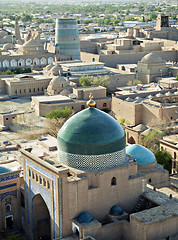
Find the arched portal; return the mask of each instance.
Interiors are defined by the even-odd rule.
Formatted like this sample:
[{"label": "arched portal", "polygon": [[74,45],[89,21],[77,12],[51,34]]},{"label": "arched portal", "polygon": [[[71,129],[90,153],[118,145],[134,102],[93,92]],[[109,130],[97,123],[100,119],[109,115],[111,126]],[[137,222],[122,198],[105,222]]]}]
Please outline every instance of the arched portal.
[{"label": "arched portal", "polygon": [[34,240],[38,240],[41,239],[46,240],[50,240],[51,238],[50,214],[47,206],[45,202],[40,194],[38,194],[33,197],[32,207],[33,211],[33,228]]},{"label": "arched portal", "polygon": [[128,143],[133,144],[135,144],[136,143],[133,137],[132,136],[128,139]]}]

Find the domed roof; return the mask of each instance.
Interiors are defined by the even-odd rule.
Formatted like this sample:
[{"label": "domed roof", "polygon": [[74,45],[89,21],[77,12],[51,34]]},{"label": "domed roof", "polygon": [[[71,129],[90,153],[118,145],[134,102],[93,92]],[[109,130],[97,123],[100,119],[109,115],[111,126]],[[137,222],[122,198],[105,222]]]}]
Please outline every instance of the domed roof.
[{"label": "domed roof", "polygon": [[61,76],[56,76],[58,77],[54,77],[51,81],[51,83],[54,83],[52,84],[56,83],[61,82],[59,83],[63,82],[66,83],[67,82],[65,78]]},{"label": "domed roof", "polygon": [[9,50],[15,47],[11,44],[9,43],[7,43],[3,45],[3,49],[5,50]]},{"label": "domed roof", "polygon": [[126,139],[125,132],[121,126],[114,118],[107,114],[93,107],[81,111],[70,118],[63,126],[58,133],[58,142],[59,158],[60,162],[68,166],[80,169],[87,170],[98,170],[110,168],[115,167],[125,162],[125,153]]},{"label": "domed roof", "polygon": [[125,133],[123,129],[119,123],[115,119],[109,115],[95,108],[88,108],[71,117],[63,126],[58,133],[58,145],[59,149],[68,153],[88,155],[103,154],[114,152],[120,150],[124,148],[126,144],[125,139]]},{"label": "domed roof", "polygon": [[34,39],[30,39],[30,40],[26,42],[23,46],[24,48],[33,47],[31,46],[35,47],[42,46],[39,42]]},{"label": "domed roof", "polygon": [[110,214],[114,216],[119,216],[123,214],[123,212],[122,208],[118,205],[114,205],[110,210]]},{"label": "domed roof", "polygon": [[65,89],[61,91],[60,94],[60,95],[67,96],[71,93],[70,92],[68,89]]},{"label": "domed roof", "polygon": [[134,158],[137,162],[138,167],[139,166],[141,165],[145,165],[150,164],[156,162],[156,159],[154,154],[148,149],[142,146],[137,144],[132,144],[134,145],[131,145],[127,147],[126,148],[126,153],[133,156],[133,160]]},{"label": "domed roof", "polygon": [[146,55],[141,59],[142,64],[143,63],[152,63],[150,64],[155,63],[159,63],[163,62],[163,61],[160,56],[155,53],[150,53]]},{"label": "domed roof", "polygon": [[46,70],[50,70],[53,66],[53,64],[50,64],[46,66]]},{"label": "domed roof", "polygon": [[0,174],[7,173],[8,172],[10,172],[13,171],[5,167],[0,167]]},{"label": "domed roof", "polygon": [[55,66],[51,68],[51,72],[61,71],[60,70],[62,69],[58,66]]},{"label": "domed roof", "polygon": [[92,215],[87,212],[82,212],[82,214],[81,212],[77,218],[77,221],[80,223],[89,223],[93,221],[93,217],[91,216]]}]

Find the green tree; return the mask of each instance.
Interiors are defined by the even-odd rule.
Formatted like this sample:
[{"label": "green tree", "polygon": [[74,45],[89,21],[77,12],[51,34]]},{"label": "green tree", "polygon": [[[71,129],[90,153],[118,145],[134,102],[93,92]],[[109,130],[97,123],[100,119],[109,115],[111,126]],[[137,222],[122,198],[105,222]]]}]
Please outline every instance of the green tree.
[{"label": "green tree", "polygon": [[106,77],[98,78],[100,77],[92,77],[84,75],[79,79],[79,82],[82,87],[89,86],[102,86],[107,88],[109,84],[108,78]]},{"label": "green tree", "polygon": [[158,150],[155,154],[156,159],[159,164],[163,165],[163,167],[169,171],[170,174],[171,172],[171,168],[172,168],[170,155],[165,151],[163,150]]},{"label": "green tree", "polygon": [[70,108],[66,106],[64,109],[60,108],[55,110],[50,111],[47,115],[46,113],[46,118],[52,119],[56,119],[56,120],[60,118],[64,118],[66,121],[72,114],[73,113],[72,108]]},{"label": "green tree", "polygon": [[88,20],[84,20],[84,24],[88,24],[93,22],[93,20],[91,19],[86,19]]},{"label": "green tree", "polygon": [[91,86],[92,84],[90,77],[85,75],[81,75],[83,76],[79,79],[79,82],[82,87],[87,86]]},{"label": "green tree", "polygon": [[20,19],[24,22],[31,22],[32,20],[32,16],[28,14],[24,13],[22,13],[22,18]]},{"label": "green tree", "polygon": [[155,13],[151,13],[150,17],[150,21],[158,19],[157,18],[157,14]]},{"label": "green tree", "polygon": [[103,78],[95,77],[93,78],[92,79],[92,85],[95,86],[102,86],[108,88],[109,82],[107,77],[101,77]]},{"label": "green tree", "polygon": [[159,141],[163,138],[164,134],[164,132],[163,132],[158,129],[153,129],[149,134],[144,136],[141,139],[140,137],[139,144],[140,144],[153,151],[154,152],[158,151],[159,149]]},{"label": "green tree", "polygon": [[111,20],[108,18],[106,19],[104,19],[104,24],[106,25],[110,25],[111,24]]},{"label": "green tree", "polygon": [[53,110],[46,115],[47,121],[46,129],[48,132],[50,134],[55,137],[57,137],[57,134],[59,130],[63,125],[67,119],[71,117],[73,115],[73,111],[72,108],[68,108],[67,105],[64,109],[60,108],[55,110]]},{"label": "green tree", "polygon": [[119,123],[123,126],[125,126],[125,122],[127,120],[125,118],[121,118],[119,121]]}]

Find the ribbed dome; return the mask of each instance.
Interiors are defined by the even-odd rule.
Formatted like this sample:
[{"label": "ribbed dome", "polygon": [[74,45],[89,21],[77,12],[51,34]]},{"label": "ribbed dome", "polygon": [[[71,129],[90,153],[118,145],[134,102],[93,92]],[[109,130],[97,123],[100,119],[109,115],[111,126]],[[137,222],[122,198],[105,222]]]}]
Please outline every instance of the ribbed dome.
[{"label": "ribbed dome", "polygon": [[142,64],[143,63],[152,63],[150,64],[155,63],[159,63],[163,62],[163,61],[160,56],[154,53],[150,53],[146,55],[141,59]]},{"label": "ribbed dome", "polygon": [[135,159],[137,161],[137,165],[139,166],[141,165],[145,165],[150,164],[156,162],[156,159],[153,153],[148,149],[142,146],[137,144],[135,144],[128,146],[126,149],[126,153],[134,157],[132,158]]},{"label": "ribbed dome", "polygon": [[0,167],[0,174],[7,173],[8,172],[10,172],[13,171],[5,167]]},{"label": "ribbed dome", "polygon": [[76,114],[67,121],[59,131],[58,136],[59,161],[64,164],[75,168],[89,170],[97,170],[115,167],[121,164],[125,161],[125,153],[126,139],[124,130],[121,126],[114,118],[107,114],[95,108],[88,108]]}]

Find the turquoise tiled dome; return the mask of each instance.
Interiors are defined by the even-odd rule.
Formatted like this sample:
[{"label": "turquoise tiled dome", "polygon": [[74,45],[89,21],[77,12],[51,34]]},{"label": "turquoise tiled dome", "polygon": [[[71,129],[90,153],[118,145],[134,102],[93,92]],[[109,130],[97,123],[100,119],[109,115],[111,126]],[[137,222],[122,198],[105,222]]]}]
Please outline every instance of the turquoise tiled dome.
[{"label": "turquoise tiled dome", "polygon": [[88,155],[105,154],[118,151],[126,147],[125,133],[123,129],[119,123],[115,119],[109,115],[95,108],[88,108],[76,114],[68,120],[58,132],[58,147],[63,151],[68,153]]},{"label": "turquoise tiled dome", "polygon": [[118,205],[114,205],[110,210],[110,214],[114,216],[119,216],[123,214],[123,212],[122,208]]},{"label": "turquoise tiled dome", "polygon": [[138,166],[150,164],[156,162],[156,159],[154,154],[148,149],[143,146],[136,144],[132,144],[134,145],[131,145],[127,147],[126,148],[126,153],[133,156],[133,160],[134,158],[137,162],[137,164]]},{"label": "turquoise tiled dome", "polygon": [[81,212],[77,218],[77,221],[80,223],[89,223],[93,221],[93,217],[91,216],[92,215],[87,212],[82,212],[82,214]]},{"label": "turquoise tiled dome", "polygon": [[10,172],[13,171],[5,167],[0,167],[0,174],[7,173],[8,172]]},{"label": "turquoise tiled dome", "polygon": [[95,108],[91,107],[81,111],[69,119],[58,132],[58,144],[59,160],[61,163],[71,167],[76,168],[83,170],[90,170],[92,171],[117,167],[125,161],[125,153],[126,139],[125,132],[119,123],[114,118],[107,114]]}]

